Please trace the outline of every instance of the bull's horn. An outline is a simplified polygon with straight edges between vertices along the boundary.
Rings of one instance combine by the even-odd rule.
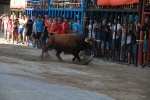
[[[89,38],[87,38],[86,37],[85,42],[91,42],[87,40]]]
[[[101,40],[97,40],[95,39],[96,42],[101,42]]]
[[[90,42],[90,45],[92,45],[92,42],[91,42],[87,40],[88,38],[87,39],[86,37],[85,42]]]

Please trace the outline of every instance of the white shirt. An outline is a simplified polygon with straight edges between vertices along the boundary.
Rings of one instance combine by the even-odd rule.
[[[4,28],[7,28],[7,23],[6,25],[7,19],[6,17],[3,17],[4,24]]]
[[[115,39],[115,37],[116,25],[113,26],[114,31],[112,39]],[[117,24],[117,32],[121,27],[121,25],[119,24]],[[118,37],[116,32],[116,39],[120,38],[119,37],[119,35]]]
[[[25,26],[21,25],[25,23],[25,20],[21,19],[19,19],[19,25],[20,23],[19,28],[25,28],[23,27]]]
[[[128,35],[127,38],[127,43],[125,44],[130,44],[131,42],[131,35]]]

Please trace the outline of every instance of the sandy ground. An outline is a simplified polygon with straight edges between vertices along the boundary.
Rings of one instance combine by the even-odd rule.
[[[7,43],[1,38],[0,39],[0,60],[4,65],[7,64],[6,68],[7,67],[13,65],[15,65],[11,68],[14,69],[21,71],[22,73],[31,74],[35,76],[40,77],[40,80],[47,83],[51,83],[74,87],[81,89],[99,93],[100,94],[104,94],[116,100],[150,100],[150,69],[148,68],[142,69],[144,68],[130,66],[128,65],[123,65],[105,61],[95,58],[93,60],[89,65],[77,65],[77,62],[73,62],[70,60],[74,57],[71,55],[65,55],[61,54],[62,59],[63,57],[64,62],[59,62],[55,56],[54,51],[50,51],[50,56],[45,58],[42,60],[40,59],[41,49],[37,49],[30,46],[18,45],[12,45]],[[2,38],[2,33],[0,35]],[[24,74],[22,74],[23,78]],[[16,67],[19,66],[21,67]]]

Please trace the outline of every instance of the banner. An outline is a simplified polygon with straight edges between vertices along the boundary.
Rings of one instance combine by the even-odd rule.
[[[11,0],[10,3],[10,8],[21,8],[25,9],[25,0]]]
[[[138,0],[98,0],[97,5],[109,6],[107,5],[115,6],[129,4],[134,3],[138,3],[140,1]]]

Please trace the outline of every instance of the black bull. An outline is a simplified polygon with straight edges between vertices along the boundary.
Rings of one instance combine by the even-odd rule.
[[[89,38],[85,35],[68,34],[66,34],[64,35],[54,35],[49,38],[48,41],[42,49],[41,59],[42,57],[43,59],[43,54],[46,53],[49,48],[54,49],[57,51],[56,55],[59,60],[62,60],[61,56],[60,58],[60,53],[63,51],[67,53],[71,54],[75,57],[71,60],[74,61],[76,57],[80,63],[81,60],[79,56],[79,52],[86,49],[95,50],[96,50],[95,47],[95,43],[96,41],[99,42],[99,40],[97,40],[91,37]]]

